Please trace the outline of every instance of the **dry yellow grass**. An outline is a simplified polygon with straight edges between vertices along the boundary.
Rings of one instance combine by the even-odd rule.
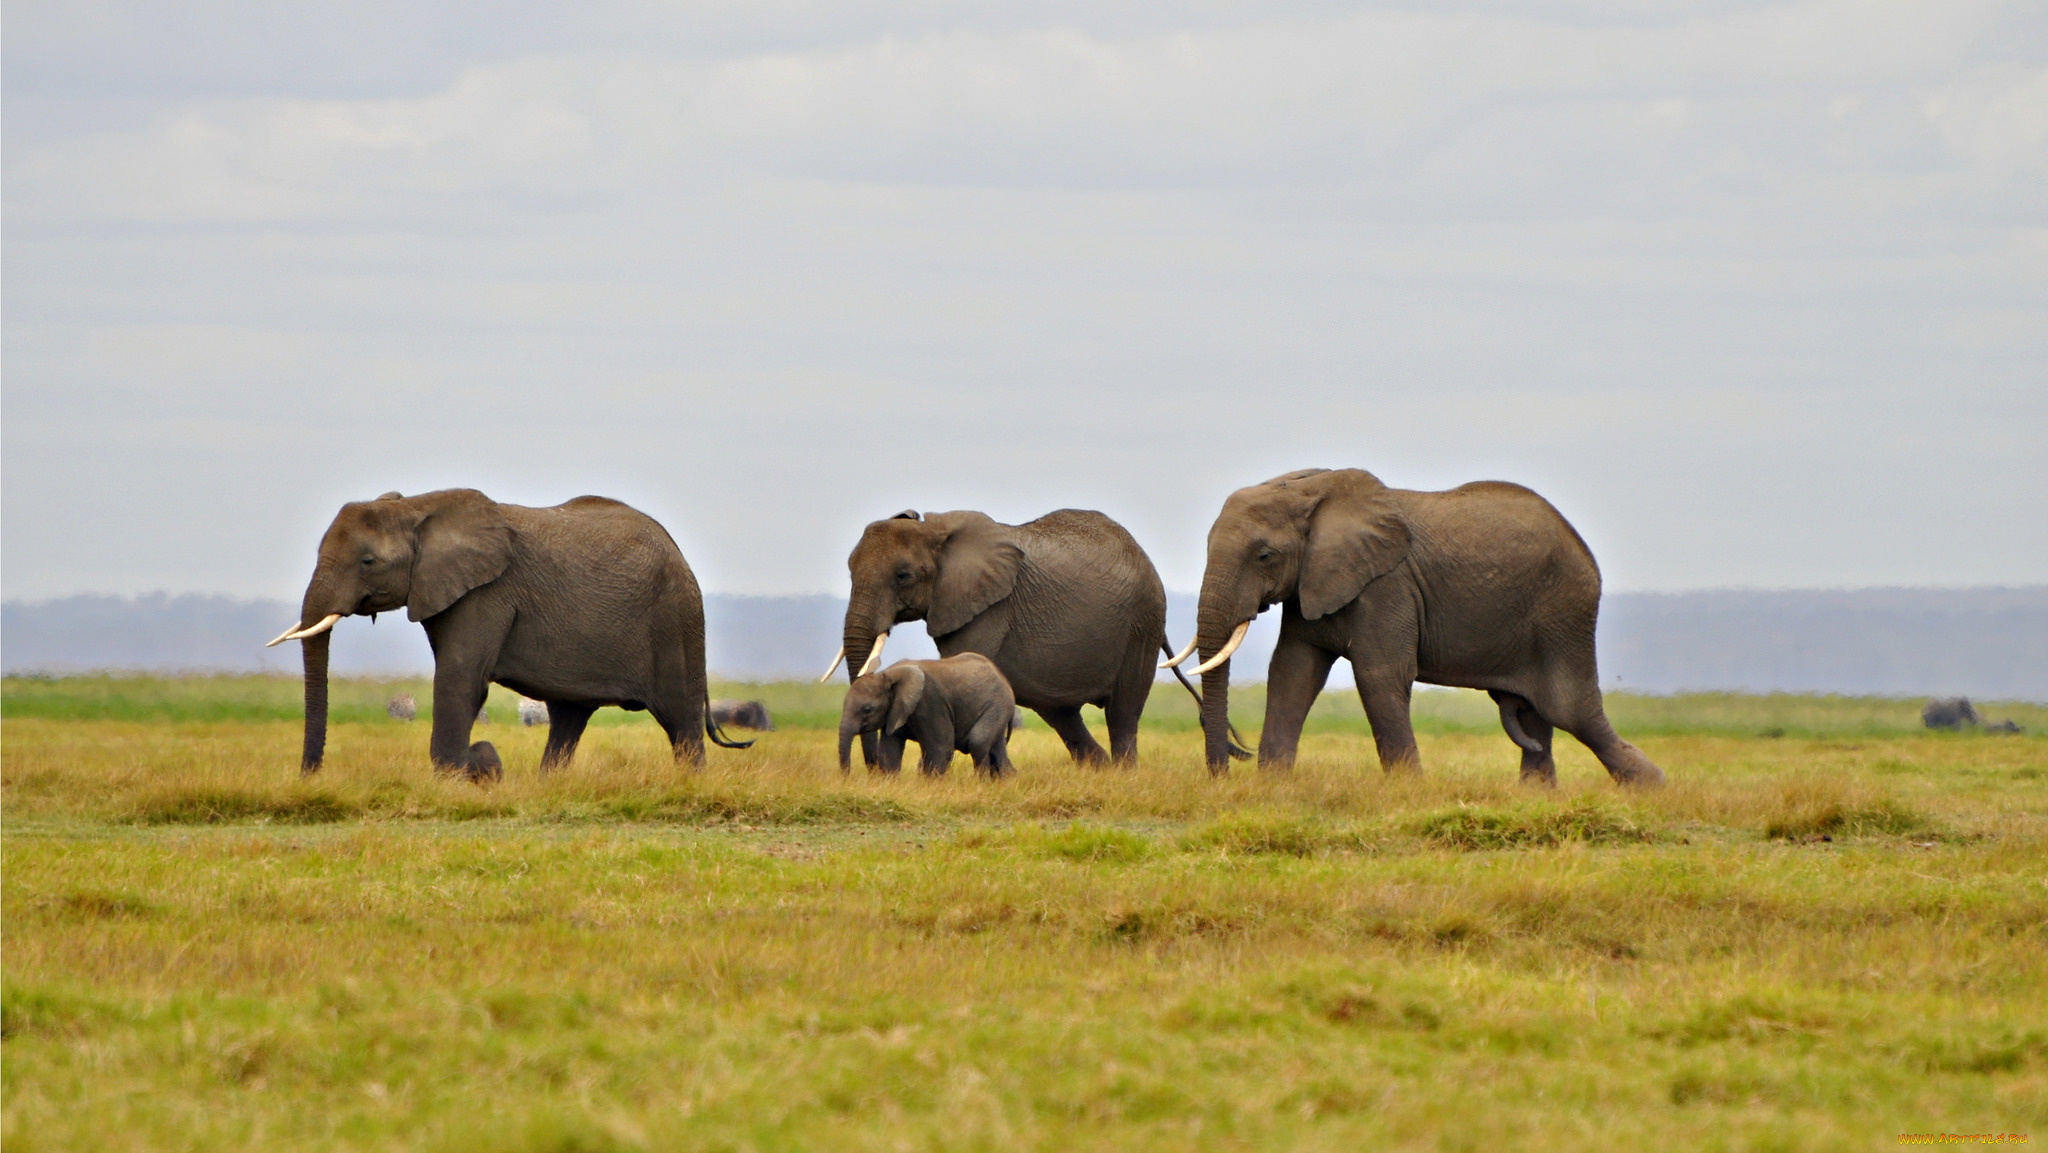
[[[1311,734],[1295,773],[1207,778],[1195,733],[1148,730],[1137,769],[1078,770],[1042,729],[1017,734],[1015,780],[841,777],[826,732],[781,731],[696,773],[674,766],[651,723],[594,728],[571,770],[538,777],[542,731],[493,726],[508,779],[485,791],[428,772],[423,725],[338,725],[324,773],[297,778],[297,725],[282,722],[158,723],[10,718],[0,759],[5,1094],[0,1127],[7,1148],[1118,1148],[1865,1148],[1909,1132],[2032,1132],[2048,1120],[2048,741],[1931,736],[1783,739],[1669,733],[1640,740],[1675,781],[1658,794],[1620,794],[1581,748],[1563,741],[1557,794],[1533,796],[1514,785],[1514,751],[1501,736],[1424,732],[1425,776],[1384,778],[1356,733]]]

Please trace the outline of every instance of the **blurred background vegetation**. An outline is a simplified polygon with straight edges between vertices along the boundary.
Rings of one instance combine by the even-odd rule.
[[[301,681],[296,676],[251,674],[170,676],[96,674],[58,677],[10,677],[0,682],[0,718],[202,722],[299,720],[303,714]],[[1605,696],[1610,717],[1624,735],[1692,733],[1758,737],[1880,736],[1922,732],[1922,698],[1786,694],[1707,693],[1656,695],[1610,692]],[[799,681],[747,682],[713,681],[713,697],[761,700],[779,728],[828,729],[836,727],[845,681],[821,684]],[[415,697],[420,722],[431,717],[432,681],[423,678],[336,678],[329,687],[332,723],[402,723],[387,716],[386,703],[401,693]],[[1411,714],[1418,732],[1481,733],[1498,731],[1497,709],[1483,692],[1416,688]],[[1166,682],[1156,686],[1144,720],[1148,730],[1190,732],[1200,727],[1195,702],[1179,685]],[[1333,689],[1322,696],[1305,727],[1309,733],[1370,732],[1355,691]],[[2011,719],[2024,728],[2023,739],[2048,736],[2048,706],[2024,702],[1978,701],[1977,708],[1987,721]],[[1230,709],[1239,728],[1255,731],[1264,713],[1264,685],[1234,686]],[[492,724],[518,724],[517,694],[494,685],[485,708]],[[592,718],[595,725],[631,724],[645,718],[609,707]],[[1025,728],[1044,728],[1042,721],[1026,712]],[[1995,736],[1965,729],[1958,739]],[[1091,724],[1101,725],[1100,711],[1089,709]]]

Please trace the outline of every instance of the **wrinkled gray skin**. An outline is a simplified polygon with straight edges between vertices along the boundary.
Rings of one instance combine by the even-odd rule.
[[[1280,639],[1272,657],[1259,764],[1279,769],[1293,764],[1305,716],[1339,656],[1350,661],[1383,768],[1419,770],[1420,760],[1409,716],[1414,681],[1487,690],[1499,705],[1504,729],[1522,750],[1522,781],[1553,786],[1552,729],[1563,728],[1589,747],[1618,783],[1661,785],[1664,773],[1639,750],[1618,736],[1604,714],[1593,649],[1601,580],[1593,557],[1572,527],[1541,496],[1514,484],[1482,481],[1445,492],[1396,491],[1362,470],[1305,470],[1237,491],[1227,500],[1209,535],[1207,565],[1198,608],[1198,648],[1205,658],[1221,650],[1235,627],[1274,603],[1282,608]],[[1213,773],[1227,772],[1227,661],[1203,674],[1203,719],[1208,763]]]
[[[979,512],[906,513],[868,525],[848,560],[852,589],[844,625],[844,656],[850,678],[865,664],[877,636],[902,622],[922,619],[942,656],[979,652],[991,659],[1009,682],[1018,704],[1041,714],[1080,764],[1101,764],[1105,754],[1082,720],[1081,705],[1094,703],[1105,711],[1112,756],[1120,763],[1135,759],[1138,723],[1154,681],[1157,655],[1165,644],[1165,594],[1153,564],[1127,531],[1099,511],[1059,510],[1023,525],[1004,525]],[[863,740],[864,755],[874,764],[872,742]]]
[[[458,489],[345,504],[322,538],[316,570],[302,600],[301,628],[331,615],[373,614],[401,609],[424,627],[436,658],[431,756],[436,768],[482,781],[502,776],[502,764],[490,742],[470,743],[470,732],[492,681],[547,704],[550,724],[542,771],[569,761],[591,714],[604,704],[649,711],[668,734],[677,759],[700,765],[707,722],[702,599],[697,584],[675,543],[656,521],[618,501],[586,495],[549,509],[500,504],[474,490]],[[324,758],[329,631],[304,640],[306,720],[302,771],[316,772]]]
[[[876,734],[879,758],[869,766],[893,773],[900,771],[906,741],[917,741],[921,750],[921,771],[928,776],[944,775],[955,751],[967,753],[978,770],[996,777],[1012,770],[1006,746],[1017,707],[1010,686],[992,661],[980,654],[966,653],[935,661],[902,661],[854,680],[844,700],[838,746],[841,772],[850,771],[851,744],[856,735]]]

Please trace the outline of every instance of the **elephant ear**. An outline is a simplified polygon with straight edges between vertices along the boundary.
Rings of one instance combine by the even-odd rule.
[[[495,503],[476,490],[450,490],[420,498],[427,506],[415,534],[415,549],[408,600],[408,619],[417,622],[441,613],[467,593],[502,576],[512,560],[514,532]]]
[[[934,514],[925,520],[943,533],[938,553],[938,571],[926,619],[927,632],[936,639],[961,629],[1013,591],[1023,557],[1022,550],[1009,539],[1009,528],[976,511]]]
[[[924,669],[915,664],[906,662],[889,670],[887,674],[894,683],[892,702],[886,716],[882,732],[892,735],[902,728],[916,711],[926,690],[927,676]]]
[[[1411,538],[1408,526],[1390,490],[1370,474],[1356,469],[1337,473],[1309,517],[1299,584],[1300,607],[1304,620],[1317,620],[1342,608],[1356,598],[1369,583],[1398,566],[1408,553]]]

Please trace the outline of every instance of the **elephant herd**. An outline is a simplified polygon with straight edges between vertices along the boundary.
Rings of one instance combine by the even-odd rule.
[[[1232,493],[1211,528],[1194,639],[1176,653],[1165,632],[1166,593],[1150,558],[1124,528],[1098,511],[1060,510],[1017,526],[974,512],[904,513],[867,525],[847,562],[852,580],[840,651],[851,681],[838,736],[843,770],[857,736],[870,768],[898,770],[906,739],[919,742],[925,772],[942,772],[956,749],[992,776],[1009,771],[1007,740],[1018,706],[1038,712],[1080,764],[1130,763],[1157,668],[1171,667],[1200,704],[1206,759],[1212,774],[1247,756],[1227,718],[1231,658],[1261,610],[1281,606],[1257,763],[1282,769],[1294,762],[1305,717],[1339,657],[1350,663],[1383,769],[1420,769],[1408,706],[1416,681],[1488,691],[1520,756],[1524,783],[1554,785],[1553,733],[1560,728],[1585,744],[1621,785],[1659,785],[1664,774],[1606,720],[1593,651],[1601,578],[1585,542],[1547,501],[1520,485],[1481,481],[1441,493],[1391,489],[1362,469],[1297,471]],[[617,501],[587,495],[548,509],[500,504],[471,489],[347,503],[324,534],[298,622],[270,643],[300,640],[305,663],[304,773],[320,768],[326,739],[329,631],[342,616],[403,610],[424,627],[435,657],[431,757],[437,769],[484,781],[503,774],[494,746],[470,740],[471,726],[492,682],[546,704],[549,730],[541,771],[568,763],[593,711],[607,704],[652,713],[680,761],[702,764],[704,739],[737,749],[708,711],[702,594],[677,545],[655,520]],[[879,666],[892,627],[922,619],[943,659]],[[1082,720],[1083,704],[1103,709],[1110,740],[1106,754]],[[1200,691],[1178,667],[1199,652]]]

